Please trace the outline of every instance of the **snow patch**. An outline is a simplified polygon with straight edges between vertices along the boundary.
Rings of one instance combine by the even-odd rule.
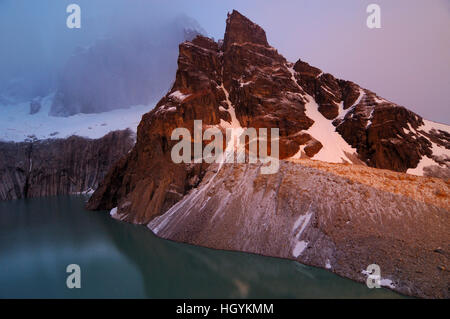
[[[407,124],[410,131],[413,132],[411,131],[416,131],[411,125],[409,122]]]
[[[357,99],[353,104],[353,105],[348,108],[344,110],[344,103],[342,102],[338,104],[339,108],[339,114],[337,118],[338,119],[344,119],[348,112],[349,113],[352,109],[353,111],[354,107],[358,105],[361,101],[365,95],[365,91],[364,90],[360,88],[359,91],[359,95]]]
[[[313,212],[311,210],[311,205],[310,205],[306,214],[298,217],[293,226],[292,231],[295,235],[295,242],[296,240],[292,253],[295,258],[296,258],[301,255],[304,250],[308,246],[308,242],[303,240],[300,240],[300,238],[307,226],[310,222]]]
[[[111,208],[110,215],[110,216],[115,217],[117,216],[117,212],[118,208],[116,207],[112,209]]]
[[[240,86],[241,88],[248,85],[252,83],[254,81],[248,81],[246,82],[240,82]]]
[[[412,175],[423,176],[424,174],[424,168],[430,166],[439,166],[444,168],[447,166],[437,163],[433,158],[444,161],[450,158],[450,150],[431,141],[432,145],[432,158],[427,156],[423,156],[419,162],[416,168],[407,169],[407,173]],[[450,126],[426,120],[422,120],[425,123],[416,130],[408,123],[409,130],[418,133],[423,132],[429,133],[434,130],[438,131],[442,131],[450,133]],[[430,139],[425,136],[428,140]]]
[[[336,95],[331,91],[329,91],[331,90],[327,88],[329,87],[327,87],[323,85],[320,87],[328,93],[334,96]]]
[[[307,248],[308,244],[308,242],[304,241],[301,241],[297,242],[294,248],[292,253],[295,258],[296,258],[301,255],[306,248]]]
[[[351,154],[356,154],[356,149],[350,146],[335,129],[331,121],[327,120],[318,110],[319,107],[313,97],[307,95],[308,102],[305,106],[306,110],[305,114],[315,122],[308,130],[304,131],[316,139],[321,142],[323,146],[319,152],[312,157],[312,159],[335,163],[341,163],[344,161],[353,162],[347,157],[346,153]]]
[[[403,132],[408,135],[411,131],[412,130],[405,129],[407,128],[402,128]]]
[[[67,117],[56,117],[48,115],[50,110],[53,98],[53,93],[41,100],[42,107],[39,112],[32,115],[29,114],[30,108],[30,103],[26,102],[12,105],[0,105],[0,140],[8,141],[21,142],[33,136],[39,140],[53,138],[66,138],[73,135],[95,139],[100,138],[112,131],[119,130],[123,130],[128,128],[135,132],[143,114],[149,112],[153,107],[153,105],[147,105],[133,106],[128,108],[112,110],[112,111],[94,114],[84,114],[82,113]]]
[[[394,290],[395,286],[392,280],[384,278],[380,278],[380,286],[387,287],[388,287]],[[380,276],[376,275],[376,276],[366,270],[362,270],[361,273],[367,276],[374,276],[371,278],[376,278]]]
[[[372,124],[372,122],[374,110],[373,108],[370,113],[368,121],[366,125],[366,128],[369,128]]]
[[[441,166],[432,159],[427,156],[423,156],[416,168],[414,168],[408,169],[406,173],[409,174],[413,175],[422,176],[424,175],[424,168],[430,166],[437,166],[435,165]]]
[[[299,217],[294,224],[292,230],[294,233],[297,228],[301,225],[301,226],[295,237],[298,239],[299,239],[304,230],[309,223],[312,215],[312,211],[311,213],[309,209],[308,212],[308,213],[304,215],[299,216]]]
[[[432,152],[433,156],[443,159],[443,160],[448,159],[450,158],[450,149],[448,149],[442,146],[437,145],[436,143],[432,142]]]
[[[351,154],[356,154],[357,150],[349,145],[335,129],[335,128],[331,121],[327,120],[318,110],[319,107],[314,98],[306,93],[307,102],[305,106],[305,112],[307,116],[315,122],[308,130],[304,131],[322,143],[323,147],[319,152],[312,157],[312,159],[334,163],[341,163],[346,161],[352,163],[352,160],[347,157],[346,153]],[[302,89],[295,79],[295,70],[288,68],[291,74],[291,78],[300,90]],[[293,156],[299,156],[299,152]],[[360,93],[360,98],[362,98],[362,93]]]
[[[88,188],[87,190],[80,192],[76,192],[72,194],[76,195],[86,195],[91,196],[95,191],[94,189],[90,188]]]
[[[373,98],[375,102],[379,103],[377,104],[385,103],[389,103],[389,101],[385,100],[387,99],[376,97],[378,96],[374,96]]]
[[[427,120],[423,120],[424,124],[417,129],[418,131],[420,130],[424,131],[428,133],[432,130],[434,129],[438,131],[439,130],[449,133],[450,133],[450,126],[448,125],[443,124]]]
[[[223,159],[219,168],[220,171],[224,162],[234,162],[228,159],[234,158],[234,151],[237,146],[237,142],[239,138],[244,132],[244,130],[236,116],[235,109],[229,98],[229,92],[225,88],[223,82],[220,87],[223,91],[225,95],[225,101],[228,107],[226,111],[230,114],[231,122],[227,122],[222,119],[220,121],[220,126],[225,129],[231,129],[231,141],[236,141],[236,143],[232,142],[228,143],[225,150]]]
[[[220,87],[223,91],[226,97],[225,101],[228,107],[226,111],[230,114],[231,120],[231,122],[227,122],[222,119],[221,120],[221,126],[226,127],[224,128],[229,128],[233,129],[233,133],[236,133],[241,132],[238,136],[243,133],[242,127],[239,121],[236,116],[235,109],[230,100],[228,91],[226,90],[223,84]]]
[[[395,286],[391,280],[389,279],[381,279],[380,281],[380,285],[384,287],[395,288]]]
[[[177,90],[178,91],[173,92],[168,96],[179,101],[180,102],[184,101],[186,98],[190,96],[190,94],[186,94],[186,95]]]
[[[304,144],[306,145],[301,145],[297,153],[292,156],[291,159],[301,159],[302,153],[304,152],[304,148],[308,145]]]
[[[171,112],[176,112],[177,108],[175,106],[169,107],[166,105],[162,105],[161,108],[160,106],[156,112],[156,114],[160,113]]]

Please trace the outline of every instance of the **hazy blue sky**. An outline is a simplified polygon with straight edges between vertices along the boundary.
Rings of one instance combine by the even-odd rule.
[[[33,69],[27,76],[35,76],[62,64],[76,45],[87,45],[102,36],[109,36],[115,32],[127,32],[136,25],[174,19],[180,12],[195,18],[211,37],[218,39],[223,37],[226,13],[236,8],[266,30],[269,42],[290,60],[295,62],[299,58],[341,78],[351,80],[394,102],[405,106],[429,119],[450,124],[450,0],[294,0],[188,0],[57,0],[0,0],[0,82]],[[82,30],[68,30],[65,25],[66,17],[65,8],[70,2],[80,4],[82,11]],[[371,3],[380,4],[382,11],[382,28],[377,30],[366,28],[366,6]]]

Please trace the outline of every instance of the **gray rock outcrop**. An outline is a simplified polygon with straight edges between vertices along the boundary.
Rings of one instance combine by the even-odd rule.
[[[104,177],[111,166],[128,152],[134,144],[134,133],[129,130],[111,132],[102,138],[94,140],[73,136],[66,139],[53,139],[38,141],[34,140],[19,143],[7,142],[0,142],[0,200],[7,200],[24,198],[77,193],[96,188],[98,184]]]

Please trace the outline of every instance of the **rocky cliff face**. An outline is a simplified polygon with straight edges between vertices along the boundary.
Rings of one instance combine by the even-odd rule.
[[[117,206],[124,213],[129,214],[129,220],[139,223],[146,223],[169,208],[201,180],[207,164],[174,165],[170,157],[170,151],[175,142],[171,140],[172,130],[178,127],[188,128],[192,133],[194,120],[202,120],[205,128],[214,126],[222,130],[229,127],[280,128],[280,158],[309,158],[330,162],[344,162],[361,164],[403,172],[417,167],[415,173],[448,176],[450,153],[450,131],[448,126],[427,121],[405,108],[380,98],[376,94],[349,81],[340,80],[300,60],[294,64],[289,62],[268,44],[264,30],[236,11],[228,15],[224,41],[217,42],[201,36],[180,45],[176,79],[170,92],[160,100],[154,110],[144,116],[139,126],[136,147],[109,174],[89,203],[91,209],[110,209]],[[435,166],[433,170],[424,170],[427,165]]]
[[[97,140],[92,140],[75,136],[65,139],[58,139],[17,143],[9,142],[0,142],[0,200],[6,200],[23,198],[77,193],[96,188],[113,164],[126,154],[132,147],[134,143],[134,133],[128,130],[112,132]]]

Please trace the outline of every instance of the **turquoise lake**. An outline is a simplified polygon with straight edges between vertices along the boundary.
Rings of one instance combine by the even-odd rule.
[[[107,212],[92,212],[84,209],[86,196],[61,196],[55,197],[0,202],[0,298],[403,298],[388,289],[372,289],[324,270],[302,265],[293,261],[235,252],[220,251],[172,242],[158,238],[146,227],[120,222],[111,218]],[[66,285],[66,267],[70,264],[78,264],[81,269],[81,289],[69,289]]]

